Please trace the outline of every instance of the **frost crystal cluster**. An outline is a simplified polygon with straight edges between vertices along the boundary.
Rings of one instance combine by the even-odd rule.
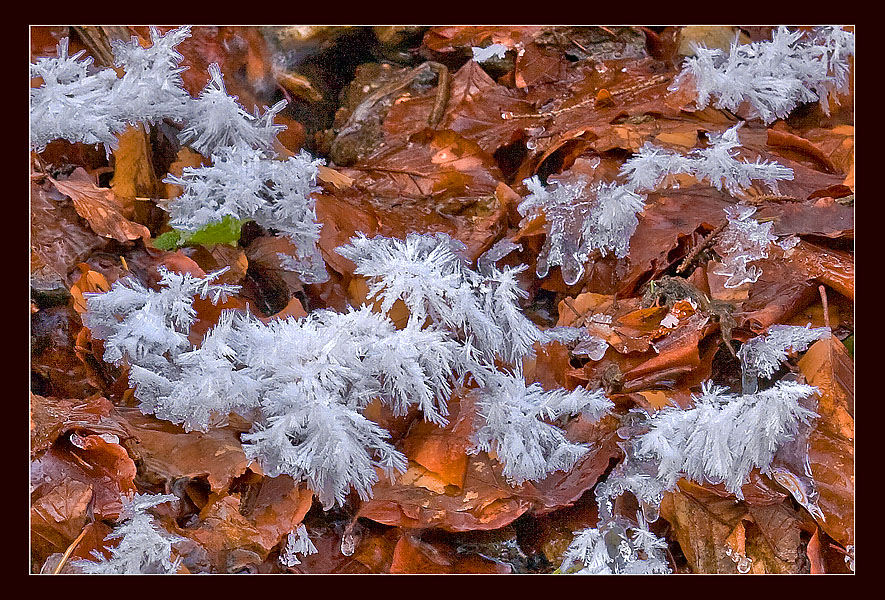
[[[666,406],[649,420],[651,430],[637,438],[636,455],[640,458],[649,458],[659,462],[657,477],[668,489],[673,487],[681,476],[697,482],[724,483],[727,490],[742,499],[742,487],[754,467],[768,475],[775,454],[779,447],[797,436],[800,424],[807,423],[817,415],[798,402],[818,391],[810,385],[781,381],[773,387],[755,394],[737,396],[726,394],[724,388],[705,383],[699,396],[694,396],[695,406],[688,411]]]
[[[744,343],[738,354],[741,360],[743,368],[752,370],[766,378],[770,378],[783,362],[787,361],[787,351],[802,352],[813,342],[829,336],[831,331],[826,327],[812,328],[808,326],[771,325],[766,333]]]
[[[298,558],[299,554],[303,556],[314,554],[318,552],[315,546],[311,541],[305,526],[301,523],[296,530],[288,534],[283,552],[280,555],[280,562],[285,566],[292,567],[302,563]]]
[[[759,180],[766,184],[772,193],[777,193],[777,180],[793,180],[793,170],[772,161],[765,161],[758,158],[753,162],[737,159],[737,149],[741,147],[738,132],[743,125],[742,121],[721,134],[709,133],[707,147],[694,149],[685,155],[661,148],[647,142],[641,147],[639,152],[623,165],[620,174],[626,177],[628,186],[639,192],[648,192],[659,188],[670,175],[687,174],[733,196],[737,196],[752,185],[753,180]]]
[[[740,123],[720,134],[710,134],[708,147],[695,149],[684,155],[646,143],[635,156],[624,163],[619,174],[626,180],[625,184],[597,182],[589,186],[584,178],[569,182],[562,181],[547,187],[543,186],[537,176],[523,180],[530,193],[518,206],[519,213],[524,217],[521,226],[542,215],[546,222],[546,241],[537,262],[536,272],[539,277],[546,277],[551,266],[560,265],[564,282],[569,285],[577,284],[584,272],[584,266],[592,252],[597,250],[604,256],[611,252],[618,258],[627,257],[631,238],[638,225],[638,215],[645,207],[646,193],[660,188],[671,175],[686,174],[735,196],[750,187],[754,180],[762,180],[772,191],[777,192],[777,180],[793,180],[793,170],[776,163],[758,158],[753,162],[736,158],[740,143],[738,135]]]
[[[645,198],[626,187],[611,183],[598,182],[588,187],[588,182],[582,178],[572,182],[560,182],[553,186],[543,187],[538,176],[523,181],[531,193],[519,204],[518,209],[525,223],[543,214],[547,224],[547,235],[544,247],[537,261],[536,273],[540,277],[546,277],[551,266],[561,265],[563,279],[567,285],[574,285],[584,273],[584,266],[591,252],[598,249],[604,256],[610,252],[619,258],[625,257],[629,250],[629,242],[638,224],[637,214],[643,210]]]
[[[456,333],[470,347],[477,349],[488,364],[497,357],[511,364],[533,353],[532,346],[536,343],[575,340],[582,330],[569,328],[558,328],[542,331],[524,316],[519,306],[519,300],[527,295],[519,286],[515,276],[526,267],[499,269],[493,264],[516,246],[511,244],[497,245],[479,259],[480,271],[471,270],[462,254],[467,247],[443,233],[424,234],[409,233],[405,240],[380,236],[371,239],[360,233],[335,251],[356,264],[355,273],[366,277],[369,285],[369,299],[380,299],[382,312],[388,313],[397,300],[402,300],[410,311],[409,321],[419,326],[427,319]]]
[[[273,118],[288,104],[284,99],[270,108],[265,107],[265,114],[260,117],[256,107],[254,115],[250,115],[237,101],[237,97],[227,95],[221,70],[217,63],[209,66],[210,80],[197,99],[192,101],[189,122],[179,135],[181,143],[186,144],[206,156],[213,155],[222,148],[250,149],[255,148],[271,151],[278,132],[286,127],[273,124]]]
[[[650,531],[643,516],[639,513],[635,524],[619,517],[601,524],[596,528],[589,528],[575,532],[575,537],[566,551],[560,572],[580,574],[666,574],[671,572],[667,562],[666,553],[667,543]]]
[[[473,60],[479,63],[483,63],[489,60],[496,55],[500,59],[504,59],[506,53],[508,49],[508,47],[502,44],[495,43],[484,48],[480,47],[472,47]]]
[[[92,58],[78,60],[82,52],[69,57],[67,37],[59,43],[56,58],[41,58],[31,65],[31,77],[42,77],[44,85],[31,91],[31,147],[41,149],[52,139],[63,138],[73,142],[102,143],[115,148],[117,137],[129,124],[154,123],[168,117],[185,123],[178,139],[213,160],[212,167],[186,168],[181,177],[169,176],[165,181],[185,188],[183,194],[164,203],[175,229],[189,234],[230,217],[243,221],[252,220],[268,229],[276,229],[291,239],[296,248],[295,256],[281,255],[282,266],[299,274],[305,283],[319,283],[329,279],[317,245],[320,229],[311,195],[320,188],[315,186],[320,160],[313,160],[306,151],[285,161],[274,160],[273,146],[278,132],[286,127],[272,123],[275,116],[287,105],[282,100],[261,114],[249,114],[225,88],[222,72],[217,64],[209,65],[210,80],[197,99],[192,99],[184,89],[178,64],[184,59],[174,48],[190,35],[190,27],[180,27],[163,36],[151,27],[152,47],[142,48],[134,36],[130,42],[113,42],[115,65],[126,70],[119,80],[112,68],[89,74]]]
[[[717,249],[722,258],[722,263],[712,272],[729,278],[722,284],[728,288],[735,288],[745,283],[755,283],[763,273],[760,268],[749,263],[768,257],[770,244],[777,239],[771,232],[773,222],[760,223],[751,217],[757,211],[755,206],[737,205],[725,208],[728,224],[719,237]]]
[[[355,273],[368,277],[370,299],[379,299],[381,311],[387,313],[398,299],[409,309],[409,327],[419,327],[427,321],[450,332],[460,349],[456,369],[462,373],[468,371],[480,385],[474,451],[494,451],[504,466],[504,475],[517,486],[527,480],[540,480],[556,470],[568,470],[589,449],[586,445],[569,442],[560,428],[547,422],[582,414],[594,420],[601,417],[613,406],[601,390],[591,392],[582,388],[569,392],[562,390],[544,392],[538,384],[527,387],[520,374],[521,359],[532,354],[534,344],[553,341],[574,342],[582,333],[581,329],[561,328],[541,331],[522,314],[518,302],[526,293],[518,287],[515,275],[524,268],[496,267],[494,263],[518,246],[504,239],[478,259],[479,271],[471,270],[462,254],[466,246],[444,234],[410,234],[403,240],[382,237],[368,238],[361,234],[351,239],[351,244],[337,249],[340,254],[356,263]],[[496,359],[516,367],[516,374],[498,372],[495,367]]]
[[[771,378],[774,373],[787,358],[787,351],[802,352],[813,342],[829,336],[831,331],[827,327],[811,328],[810,324],[806,327],[782,325],[772,325],[765,334],[752,339],[743,344],[738,354],[742,364],[743,393],[754,393],[758,385],[757,376]]]
[[[93,58],[80,59],[84,51],[68,56],[69,38],[62,39],[57,46],[57,56],[40,58],[30,65],[30,78],[42,78],[43,86],[30,89],[30,144],[32,149],[42,150],[48,142],[60,138],[88,144],[102,143],[115,148],[118,135],[128,126],[141,122],[153,123],[165,118],[180,121],[189,117],[189,96],[183,88],[178,65],[183,58],[174,48],[190,35],[190,27],[181,27],[161,36],[155,28],[151,29],[152,46],[144,50],[134,36],[130,42],[115,41],[111,44],[116,66],[124,68],[125,74],[119,80],[113,68],[90,73]]]
[[[750,106],[750,118],[758,117],[767,124],[779,118],[786,118],[798,104],[819,101],[823,110],[829,115],[829,96],[832,91],[842,95],[849,91],[848,77],[849,71],[848,57],[854,55],[855,35],[838,27],[817,28],[812,32],[792,31],[782,25],[772,35],[772,40],[740,45],[736,36],[727,54],[720,49],[709,49],[702,45],[692,44],[695,56],[686,59],[682,71],[675,79],[670,89],[676,90],[687,80],[691,80],[697,93],[696,107],[703,110],[715,96],[715,107],[736,111],[744,102]]]
[[[225,271],[222,269],[203,278],[171,272],[160,266],[160,291],[149,290],[132,277],[115,282],[107,293],[86,295],[88,311],[83,315],[83,324],[89,328],[94,338],[104,340],[106,362],[118,365],[125,363],[129,365],[129,382],[141,404],[142,411],[184,426],[188,430],[204,430],[211,424],[224,423],[231,411],[246,411],[251,405],[249,395],[244,392],[246,382],[239,374],[230,371],[228,357],[234,352],[225,342],[223,334],[230,326],[229,319],[222,319],[214,330],[208,334],[201,350],[192,350],[188,338],[190,327],[195,321],[194,296],[208,298],[215,303],[238,291],[238,286],[211,283]],[[228,388],[240,391],[230,395],[224,393]]]
[[[105,541],[120,540],[117,545],[109,549],[112,558],[107,558],[97,550],[91,551],[96,560],[78,560],[71,564],[87,574],[174,574],[178,571],[181,561],[180,557],[172,560],[173,545],[184,540],[181,536],[170,533],[156,524],[147,509],[166,502],[173,502],[179,499],[173,495],[136,494],[132,499],[125,498],[121,516],[126,521],[105,538]]]
[[[503,474],[517,486],[527,480],[539,480],[556,471],[567,471],[590,449],[589,445],[570,442],[562,429],[547,422],[581,414],[592,420],[597,420],[613,409],[613,404],[601,390],[589,391],[580,387],[570,392],[562,389],[545,392],[537,382],[527,387],[521,377],[500,375],[492,378],[480,392],[477,407],[477,427],[473,438],[476,451],[494,451],[504,462]]]
[[[297,271],[304,283],[318,283],[328,280],[328,275],[317,245],[321,227],[316,221],[315,202],[311,195],[320,189],[315,183],[321,159],[312,159],[305,150],[285,161],[267,159],[263,151],[239,145],[221,148],[213,157],[213,166],[185,167],[181,177],[169,176],[164,181],[183,187],[183,193],[169,201],[166,208],[170,215],[170,223],[174,229],[191,233],[228,217],[244,221],[251,220],[268,229],[275,229],[288,237],[296,247],[296,257],[285,255],[290,270]]]

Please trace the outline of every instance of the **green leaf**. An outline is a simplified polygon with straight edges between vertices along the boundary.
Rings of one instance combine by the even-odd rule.
[[[168,251],[176,249],[181,246],[181,241],[182,233],[176,230],[172,230],[161,235],[154,239],[153,242],[154,247],[158,249]]]
[[[175,230],[164,233],[153,240],[153,246],[161,250],[174,250],[185,245],[195,246],[199,245],[208,246],[218,244],[236,245],[240,237],[243,221],[226,215],[221,221],[207,225],[191,234],[183,231]]]
[[[243,221],[226,215],[220,222],[210,224],[198,230],[186,238],[183,242],[189,245],[204,245],[223,244],[236,245],[240,237]]]
[[[849,353],[852,358],[854,357],[854,333],[842,341],[843,345],[845,346]]]

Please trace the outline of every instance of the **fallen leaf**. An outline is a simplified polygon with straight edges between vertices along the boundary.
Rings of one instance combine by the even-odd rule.
[[[111,188],[98,188],[83,168],[78,167],[68,179],[59,181],[48,176],[49,181],[61,192],[71,198],[78,214],[84,218],[98,235],[111,238],[124,242],[141,238],[147,241],[151,236],[150,231],[144,226],[130,221],[123,216],[121,204]]]

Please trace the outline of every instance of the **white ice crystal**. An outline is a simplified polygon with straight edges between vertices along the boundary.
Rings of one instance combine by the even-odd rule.
[[[750,118],[758,117],[767,124],[778,118],[786,118],[798,104],[819,101],[824,111],[829,115],[829,94],[833,91],[842,94],[848,91],[848,57],[854,54],[854,35],[837,27],[818,28],[811,34],[782,27],[773,32],[771,40],[740,45],[736,36],[728,53],[692,43],[695,56],[686,59],[681,72],[674,81],[670,89],[675,90],[690,78],[697,92],[696,107],[703,110],[715,98],[714,106],[735,111],[745,102],[750,106]]]
[[[620,174],[626,177],[628,185],[638,192],[647,192],[660,188],[669,175],[686,174],[735,196],[749,188],[754,180],[763,181],[772,193],[777,193],[777,181],[793,179],[793,170],[772,161],[764,161],[758,158],[753,162],[735,158],[740,144],[738,132],[743,125],[742,121],[721,134],[710,133],[707,147],[694,149],[685,155],[661,148],[647,142],[640,148],[639,152],[622,166]]]
[[[827,327],[811,328],[809,323],[807,327],[783,325],[772,325],[765,333],[746,342],[741,348],[738,354],[742,363],[742,367],[766,378],[770,378],[783,362],[787,361],[787,351],[802,352],[813,342],[829,336],[831,331]]]
[[[297,256],[289,257],[284,267],[299,273],[304,283],[320,283],[329,278],[317,245],[321,227],[317,220],[312,194],[320,189],[316,184],[319,165],[323,164],[322,159],[313,159],[305,150],[285,161],[270,159],[262,151],[246,147],[238,146],[222,148],[213,156],[213,165],[200,167],[185,167],[180,177],[170,175],[163,181],[183,187],[183,191],[179,196],[168,201],[165,207],[170,215],[170,223],[174,229],[192,233],[208,225],[219,222],[227,216],[244,221],[252,220],[264,227],[275,229],[288,237],[296,247]]]
[[[122,66],[126,72],[120,80],[113,69],[102,69],[90,74],[93,58],[79,59],[85,51],[68,56],[69,38],[62,39],[57,46],[57,56],[40,58],[30,65],[30,76],[43,79],[43,86],[30,89],[30,144],[32,149],[42,150],[48,142],[60,138],[88,144],[102,143],[110,147],[117,146],[117,137],[128,125],[141,122],[152,123],[164,118],[181,121],[188,113],[190,98],[183,89],[178,65],[183,58],[174,48],[190,34],[190,27],[180,27],[162,36],[152,27],[151,32],[152,47],[144,49],[135,41],[114,43],[112,48],[116,66]]]
[[[760,223],[751,217],[756,211],[756,206],[736,205],[725,208],[728,224],[718,238],[718,250],[722,258],[722,262],[713,273],[729,277],[723,285],[728,288],[734,288],[746,283],[755,283],[763,273],[760,268],[749,263],[768,257],[770,244],[777,239],[771,232],[773,222]]]
[[[544,391],[538,383],[526,386],[522,376],[499,374],[490,379],[480,391],[477,406],[477,428],[473,435],[474,451],[493,451],[504,465],[503,474],[516,486],[527,480],[539,480],[556,471],[567,471],[590,449],[588,445],[570,442],[565,436],[564,431],[548,422],[564,417],[582,414],[593,420],[598,420],[614,407],[602,390],[590,391],[580,387],[570,392],[562,389]]]
[[[136,494],[132,499],[125,498],[121,516],[124,521],[113,530],[104,540],[109,541],[119,539],[119,543],[109,549],[111,557],[107,558],[97,550],[91,551],[96,560],[78,560],[71,564],[84,573],[91,574],[175,574],[179,569],[181,558],[172,559],[173,545],[186,539],[169,532],[157,525],[147,509],[166,502],[174,502],[179,499],[173,495]]]
[[[537,261],[536,273],[540,277],[546,277],[551,266],[560,265],[564,282],[569,285],[575,284],[584,273],[584,266],[591,252],[598,250],[604,255],[612,253],[619,258],[625,257],[629,250],[629,242],[638,225],[637,214],[643,210],[645,197],[635,193],[627,187],[612,183],[598,182],[588,187],[587,180],[580,178],[573,182],[562,182],[545,187],[536,176],[523,181],[531,193],[518,206],[519,213],[524,217],[522,224],[543,215],[547,224],[547,235],[544,247]]]
[[[214,63],[209,66],[210,80],[197,99],[191,103],[187,126],[179,134],[180,143],[188,145],[205,156],[210,156],[226,146],[241,149],[258,149],[270,151],[279,131],[286,128],[282,125],[275,125],[272,120],[286,105],[288,101],[282,100],[269,108],[265,107],[265,112],[260,117],[256,106],[254,115],[248,113],[237,101],[237,97],[227,95],[220,67]]]
[[[302,563],[298,558],[299,554],[303,556],[314,554],[318,552],[317,549],[310,539],[306,527],[301,523],[296,530],[288,534],[285,546],[280,555],[280,561],[284,566],[292,567]]]
[[[552,341],[558,333],[542,331],[524,316],[519,307],[519,300],[527,295],[518,285],[516,277],[525,267],[497,269],[491,260],[483,261],[481,273],[470,269],[462,254],[466,246],[444,234],[408,234],[405,240],[379,236],[371,239],[360,233],[347,245],[335,249],[338,253],[356,263],[355,273],[368,277],[369,299],[378,298],[381,302],[381,310],[387,314],[397,300],[402,300],[410,311],[410,321],[420,325],[429,317],[432,321],[453,331],[463,339],[470,339],[490,364],[495,355],[511,364],[525,356],[531,355],[533,343]]]
[[[565,553],[560,572],[569,574],[577,566],[582,567],[574,574],[667,574],[671,572],[667,563],[666,552],[667,546],[666,541],[658,537],[649,530],[643,517],[640,512],[637,516],[637,523],[632,523],[622,518],[603,521],[595,528],[588,528],[575,532],[575,536]]]
[[[772,388],[750,395],[737,396],[724,393],[725,389],[705,382],[700,395],[694,396],[695,406],[687,410],[671,407],[662,408],[649,421],[651,429],[637,439],[636,456],[659,461],[657,477],[667,488],[672,488],[681,476],[697,482],[724,483],[729,492],[743,499],[741,488],[754,467],[768,474],[774,455],[780,446],[793,439],[798,432],[800,424],[809,422],[816,414],[802,406],[799,401],[815,393],[817,388],[804,384],[780,381]]]
[[[426,419],[444,425],[458,344],[444,332],[410,326],[398,331],[390,320],[365,308],[345,313],[317,311],[302,319],[274,320],[266,325],[255,320],[243,324],[240,333],[248,350],[239,357],[245,373],[259,383],[260,405],[264,418],[251,433],[242,436],[247,455],[258,460],[268,475],[289,474],[297,480],[305,480],[326,507],[342,503],[351,486],[365,500],[377,480],[376,465],[389,474],[406,469],[406,458],[387,442],[388,432],[362,415],[362,410],[376,397],[401,416],[412,406],[417,404]]]
[[[484,48],[480,47],[472,47],[473,59],[474,60],[479,63],[483,63],[489,60],[494,56],[496,56],[500,59],[504,58],[508,48],[504,45],[495,43],[497,44],[492,44]]]

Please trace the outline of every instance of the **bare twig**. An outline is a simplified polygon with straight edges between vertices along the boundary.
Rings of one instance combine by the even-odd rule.
[[[677,273],[682,273],[690,266],[703,250],[708,247],[713,242],[714,238],[722,232],[728,224],[727,219],[718,226],[695,247],[686,257],[677,269]]]

